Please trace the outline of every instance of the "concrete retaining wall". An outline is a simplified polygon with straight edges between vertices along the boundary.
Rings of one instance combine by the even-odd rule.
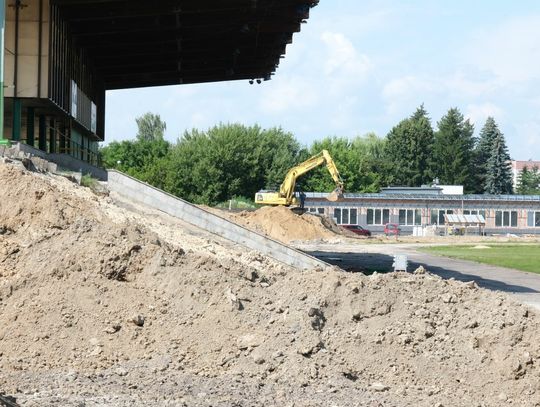
[[[15,143],[11,148],[18,153],[20,152],[31,157],[37,157],[55,163],[61,169],[77,172],[79,172],[83,175],[89,174],[93,177],[103,181],[107,181],[107,172],[105,169],[94,166],[86,162],[66,154],[54,153],[48,153],[23,143]]]
[[[202,209],[188,202],[173,196],[124,174],[111,169],[108,173],[108,183],[109,189],[123,196],[145,204],[219,236],[248,248],[258,251],[283,263],[301,269],[307,269],[319,266],[328,266],[328,264],[297,250],[224,219]]]

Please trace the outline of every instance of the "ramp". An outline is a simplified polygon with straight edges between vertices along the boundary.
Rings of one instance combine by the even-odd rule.
[[[309,255],[222,218],[181,199],[149,185],[125,174],[115,170],[108,170],[108,189],[132,200],[140,202],[148,206],[178,218],[188,223],[233,242],[266,255],[280,262],[299,269],[306,269],[329,266],[330,265]]]

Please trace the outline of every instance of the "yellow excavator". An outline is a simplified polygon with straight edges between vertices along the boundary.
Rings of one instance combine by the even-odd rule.
[[[300,199],[295,196],[295,187],[297,179],[301,176],[319,166],[325,164],[335,183],[336,187],[333,192],[328,195],[327,200],[334,202],[341,200],[343,196],[344,183],[334,162],[327,150],[322,150],[321,152],[298,165],[292,168],[288,171],[284,180],[280,187],[279,191],[269,191],[263,190],[256,193],[255,198],[255,203],[259,204],[270,205],[299,206],[303,209],[303,199]]]

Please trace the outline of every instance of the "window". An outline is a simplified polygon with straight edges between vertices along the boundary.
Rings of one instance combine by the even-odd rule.
[[[390,210],[388,209],[368,209],[367,212],[367,224],[370,225],[383,225],[387,223],[389,223],[390,215]]]
[[[518,218],[517,211],[496,211],[495,214],[495,226],[498,227],[517,227],[518,222]]]
[[[409,226],[416,225],[420,225],[421,223],[421,210],[419,209],[400,209],[399,212],[399,224],[402,225]]]
[[[337,208],[335,208],[334,211],[334,218],[337,224],[342,224],[341,209]]]
[[[535,211],[529,211],[528,213],[528,217],[527,226],[530,227],[540,227],[540,213],[539,211],[533,212]]]
[[[354,225],[358,224],[357,217],[357,209],[351,209],[350,212],[350,216],[349,223],[353,225]]]
[[[324,208],[317,208],[311,207],[308,209],[310,213],[316,213],[322,215],[325,213]]]
[[[355,208],[335,208],[334,211],[334,217],[337,224],[357,224],[357,209]]]
[[[432,209],[431,212],[431,222],[429,222],[433,225],[445,225],[445,221],[444,216],[446,214],[452,214],[455,212],[451,209]]]
[[[484,210],[463,210],[463,214],[466,215],[479,215],[486,219],[486,211]]]

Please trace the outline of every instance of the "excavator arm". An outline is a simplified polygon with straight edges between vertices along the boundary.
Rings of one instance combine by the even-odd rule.
[[[303,175],[319,166],[325,164],[333,179],[337,187],[328,198],[330,201],[338,201],[342,196],[344,185],[334,162],[327,150],[322,150],[321,152],[289,170],[286,175],[284,180],[280,187],[279,192],[273,192],[261,191],[256,194],[256,203],[274,205],[293,205],[298,203],[294,195],[295,188],[297,179]]]

